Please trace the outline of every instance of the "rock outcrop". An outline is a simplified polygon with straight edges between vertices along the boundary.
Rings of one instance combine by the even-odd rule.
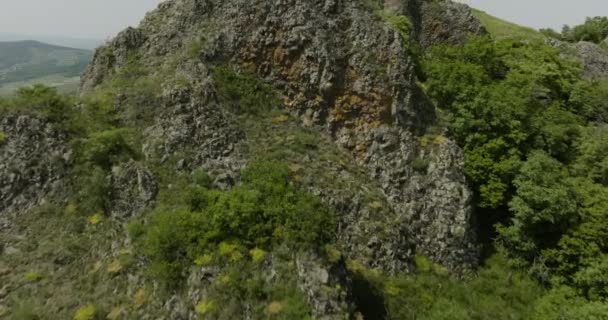
[[[175,0],[161,3],[158,10],[150,13],[137,29],[128,29],[107,45],[99,49],[83,80],[82,91],[91,90],[124,64],[129,54],[137,54],[149,66],[159,66],[173,54],[199,45],[192,59],[183,57],[181,72],[194,84],[192,91],[167,91],[168,102],[160,110],[163,115],[149,131],[150,141],[160,141],[147,149],[162,148],[167,156],[177,148],[191,148],[199,157],[195,164],[232,163],[229,167],[238,168],[241,163],[232,156],[233,144],[243,137],[236,129],[217,117],[225,117],[213,98],[213,84],[207,68],[219,64],[229,65],[270,81],[283,94],[285,107],[306,126],[319,128],[332,136],[336,144],[348,150],[373,180],[379,183],[395,216],[384,227],[391,238],[367,237],[365,245],[384,249],[375,254],[385,270],[397,272],[408,264],[394,260],[409,259],[411,254],[396,254],[414,239],[419,251],[456,270],[476,262],[475,236],[471,223],[470,195],[462,171],[463,155],[456,145],[448,136],[438,135],[430,146],[420,144],[421,136],[434,122],[434,108],[417,86],[413,60],[408,51],[408,42],[392,27],[366,6],[356,1],[309,1],[297,0],[276,2]],[[440,42],[462,42],[466,34],[483,32],[483,28],[470,14],[468,7],[450,2],[438,1],[420,3],[404,1],[396,4],[384,3],[385,7],[416,11],[418,21],[414,20],[422,46],[428,46]],[[414,169],[413,162],[426,162],[424,170]]]
[[[125,219],[137,216],[155,199],[158,191],[158,186],[156,180],[151,172],[141,164],[131,160],[124,165],[114,168],[110,180],[110,197],[111,201],[110,208],[110,214],[115,217],[121,219]]]
[[[569,43],[553,39],[548,40],[551,45],[559,49],[564,57],[578,61],[582,68],[582,77],[591,81],[608,79],[608,49],[606,49],[600,45],[590,42],[583,41],[576,43]]]
[[[0,119],[0,132],[4,133],[4,141],[0,142],[0,230],[8,226],[11,216],[24,212],[42,204],[50,194],[57,194],[65,188],[62,183],[68,172],[68,168],[72,160],[72,152],[66,142],[66,136],[49,123],[35,116],[23,114],[17,114]]]
[[[576,51],[579,59],[583,68],[583,77],[592,80],[600,80],[608,78],[608,50],[593,43],[587,42],[580,42],[573,45],[573,47]]]

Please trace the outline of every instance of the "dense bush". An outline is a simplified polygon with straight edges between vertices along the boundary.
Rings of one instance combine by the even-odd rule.
[[[608,17],[602,17],[598,16],[596,17],[587,17],[584,23],[579,25],[573,26],[565,25],[561,31],[561,33],[549,28],[542,29],[539,31],[545,35],[545,36],[563,41],[574,42],[584,41],[591,42],[598,44],[602,43],[606,39],[608,38]]]
[[[278,245],[286,245],[294,249],[313,249],[333,240],[335,222],[333,214],[321,204],[317,198],[293,186],[289,180],[289,169],[284,163],[260,161],[253,163],[244,171],[242,184],[229,191],[211,190],[199,185],[189,186],[186,206],[178,209],[159,209],[146,229],[144,240],[146,251],[154,263],[153,270],[155,275],[166,275],[172,280],[179,278],[180,270],[208,254],[217,262],[238,262],[246,255],[249,249],[258,248],[269,250]]]
[[[596,43],[600,43],[608,37],[608,17],[588,17],[583,24],[572,27],[565,26],[562,32],[562,36],[564,40],[569,41],[575,42],[580,41],[587,41]]]
[[[82,146],[82,156],[84,160],[101,167],[105,169],[110,169],[112,165],[116,164],[131,157],[135,158],[138,154],[130,147],[126,137],[129,133],[127,129],[111,129],[109,130],[92,133],[84,142]]]
[[[36,85],[29,87],[25,87],[18,89],[14,96],[0,102],[0,117],[12,112],[24,112],[31,113],[51,122],[53,122],[66,128],[70,128],[71,124],[71,120],[75,112],[74,103],[71,98],[64,97],[58,94],[55,89],[41,85]]]
[[[524,43],[512,40],[506,40],[496,43],[491,38],[474,38],[462,47],[439,47],[429,54],[425,64],[428,78],[426,85],[429,94],[441,108],[447,111],[447,117],[459,142],[464,148],[466,155],[466,170],[479,196],[479,205],[483,207],[498,208],[507,204],[512,192],[512,182],[522,161],[530,150],[543,149],[557,157],[567,157],[572,150],[572,138],[576,136],[578,117],[565,106],[571,89],[577,81],[577,67],[559,58],[559,52],[540,43]]]
[[[606,86],[604,82],[590,83],[581,79],[579,68],[574,62],[563,60],[558,51],[541,42],[513,40],[497,41],[484,37],[472,39],[462,46],[442,46],[434,48],[426,58],[424,66],[428,78],[425,84],[429,95],[443,111],[457,140],[465,151],[465,169],[476,195],[475,204],[482,234],[498,223],[495,236],[509,256],[509,263],[527,268],[536,279],[555,286],[568,286],[583,300],[600,301],[607,298],[604,287],[605,258],[608,248],[606,220],[608,141],[605,134],[606,104]],[[567,312],[588,312],[579,309]]]
[[[534,308],[534,302],[544,291],[533,280],[524,274],[510,270],[503,255],[497,254],[488,260],[475,278],[467,280],[457,279],[438,266],[434,265],[422,256],[417,259],[419,272],[414,275],[387,276],[368,270],[352,270],[357,275],[354,288],[364,307],[361,311],[366,319],[433,320],[446,319],[478,320],[493,319],[528,319]],[[360,281],[369,282],[366,286],[361,286]],[[375,299],[377,304],[373,304]]]
[[[218,95],[222,103],[231,110],[238,114],[259,115],[274,109],[280,105],[280,97],[271,86],[250,75],[238,73],[229,67],[219,66],[213,68],[213,78]]]

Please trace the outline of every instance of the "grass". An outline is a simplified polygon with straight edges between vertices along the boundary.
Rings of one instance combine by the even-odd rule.
[[[500,19],[480,10],[473,9],[473,15],[478,18],[492,36],[498,39],[510,38],[523,39],[532,39],[537,40],[546,38],[540,32],[532,28],[522,26]]]
[[[56,88],[59,93],[64,94],[74,94],[77,92],[80,81],[80,76],[72,77],[59,74],[53,74],[25,81],[21,81],[6,83],[0,85],[0,96],[8,96],[13,94],[18,88],[30,86],[36,84],[43,84],[50,87]]]

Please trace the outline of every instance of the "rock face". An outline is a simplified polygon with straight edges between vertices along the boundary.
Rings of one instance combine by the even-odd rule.
[[[588,79],[595,80],[605,79],[608,78],[608,50],[605,49],[593,43],[587,42],[579,42],[573,46],[580,58],[581,64],[583,68],[583,76]]]
[[[156,197],[158,190],[157,182],[151,172],[147,168],[132,160],[127,163],[114,169],[111,178],[111,198],[112,200],[110,214],[115,217],[124,219],[139,215]]]
[[[559,49],[564,57],[578,61],[582,67],[582,76],[589,80],[602,80],[608,78],[608,50],[601,46],[594,43],[582,41],[574,44],[560,41],[555,39],[548,40],[551,45]]]
[[[418,41],[424,50],[434,45],[445,43],[452,44],[463,44],[471,34],[478,35],[482,35],[487,33],[484,27],[479,20],[472,15],[471,8],[465,4],[443,0],[433,0],[429,1],[417,0],[410,0],[411,4],[408,4],[408,12],[414,21],[418,20],[418,26],[415,31]]]
[[[0,143],[0,229],[8,226],[11,216],[35,207],[43,203],[47,195],[58,192],[62,189],[61,183],[67,172],[68,167],[71,161],[71,151],[65,142],[65,136],[48,123],[36,117],[28,115],[12,115],[0,120],[0,130],[5,136],[4,141]]]
[[[107,45],[99,49],[82,82],[83,92],[93,89],[126,63],[128,54],[137,53],[149,66],[159,66],[174,53],[195,48],[194,57],[181,59],[179,71],[195,86],[189,91],[170,89],[164,94],[166,102],[155,125],[149,129],[149,151],[187,149],[198,155],[197,165],[210,166],[221,171],[222,165],[230,174],[243,163],[233,152],[233,145],[244,137],[234,126],[223,125],[225,114],[215,103],[209,66],[222,64],[253,73],[275,85],[283,95],[285,107],[306,126],[319,128],[331,136],[337,145],[349,151],[373,181],[379,184],[394,215],[383,224],[385,238],[365,227],[366,218],[355,218],[344,228],[345,238],[363,242],[354,247],[367,247],[381,263],[377,266],[389,272],[404,270],[412,253],[406,249],[413,240],[419,251],[455,270],[476,263],[475,235],[471,223],[470,193],[463,176],[463,154],[450,138],[441,134],[433,136],[430,144],[421,143],[424,134],[434,125],[435,109],[417,86],[413,60],[408,51],[408,44],[397,31],[361,2],[336,0],[227,1],[211,0],[174,0],[161,3],[156,11],[149,13],[138,29],[128,29]],[[383,5],[397,13],[411,16],[421,45],[425,47],[441,42],[460,42],[469,33],[480,33],[484,30],[466,6],[443,1],[388,1]],[[351,215],[360,217],[362,208],[350,208]]]

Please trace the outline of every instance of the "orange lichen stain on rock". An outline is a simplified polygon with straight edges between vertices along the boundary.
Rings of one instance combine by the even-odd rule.
[[[282,47],[278,47],[274,49],[273,56],[273,60],[275,63],[276,64],[283,64],[287,59],[289,55],[287,50]]]
[[[390,112],[390,103],[378,93],[373,93],[366,97],[356,94],[350,94],[342,96],[336,99],[335,105],[330,114],[331,120],[335,122],[343,122],[349,126],[358,126],[365,124],[373,127],[377,127],[391,122]],[[387,115],[387,110],[389,110],[389,114]]]
[[[285,67],[283,71],[283,75],[289,82],[293,83],[296,83],[300,81],[300,76],[301,72],[305,69],[305,65],[299,60],[289,65],[286,69]]]
[[[256,74],[257,72],[257,65],[255,62],[251,61],[246,61],[248,62],[244,62],[240,65],[242,65],[243,70],[251,74]]]

